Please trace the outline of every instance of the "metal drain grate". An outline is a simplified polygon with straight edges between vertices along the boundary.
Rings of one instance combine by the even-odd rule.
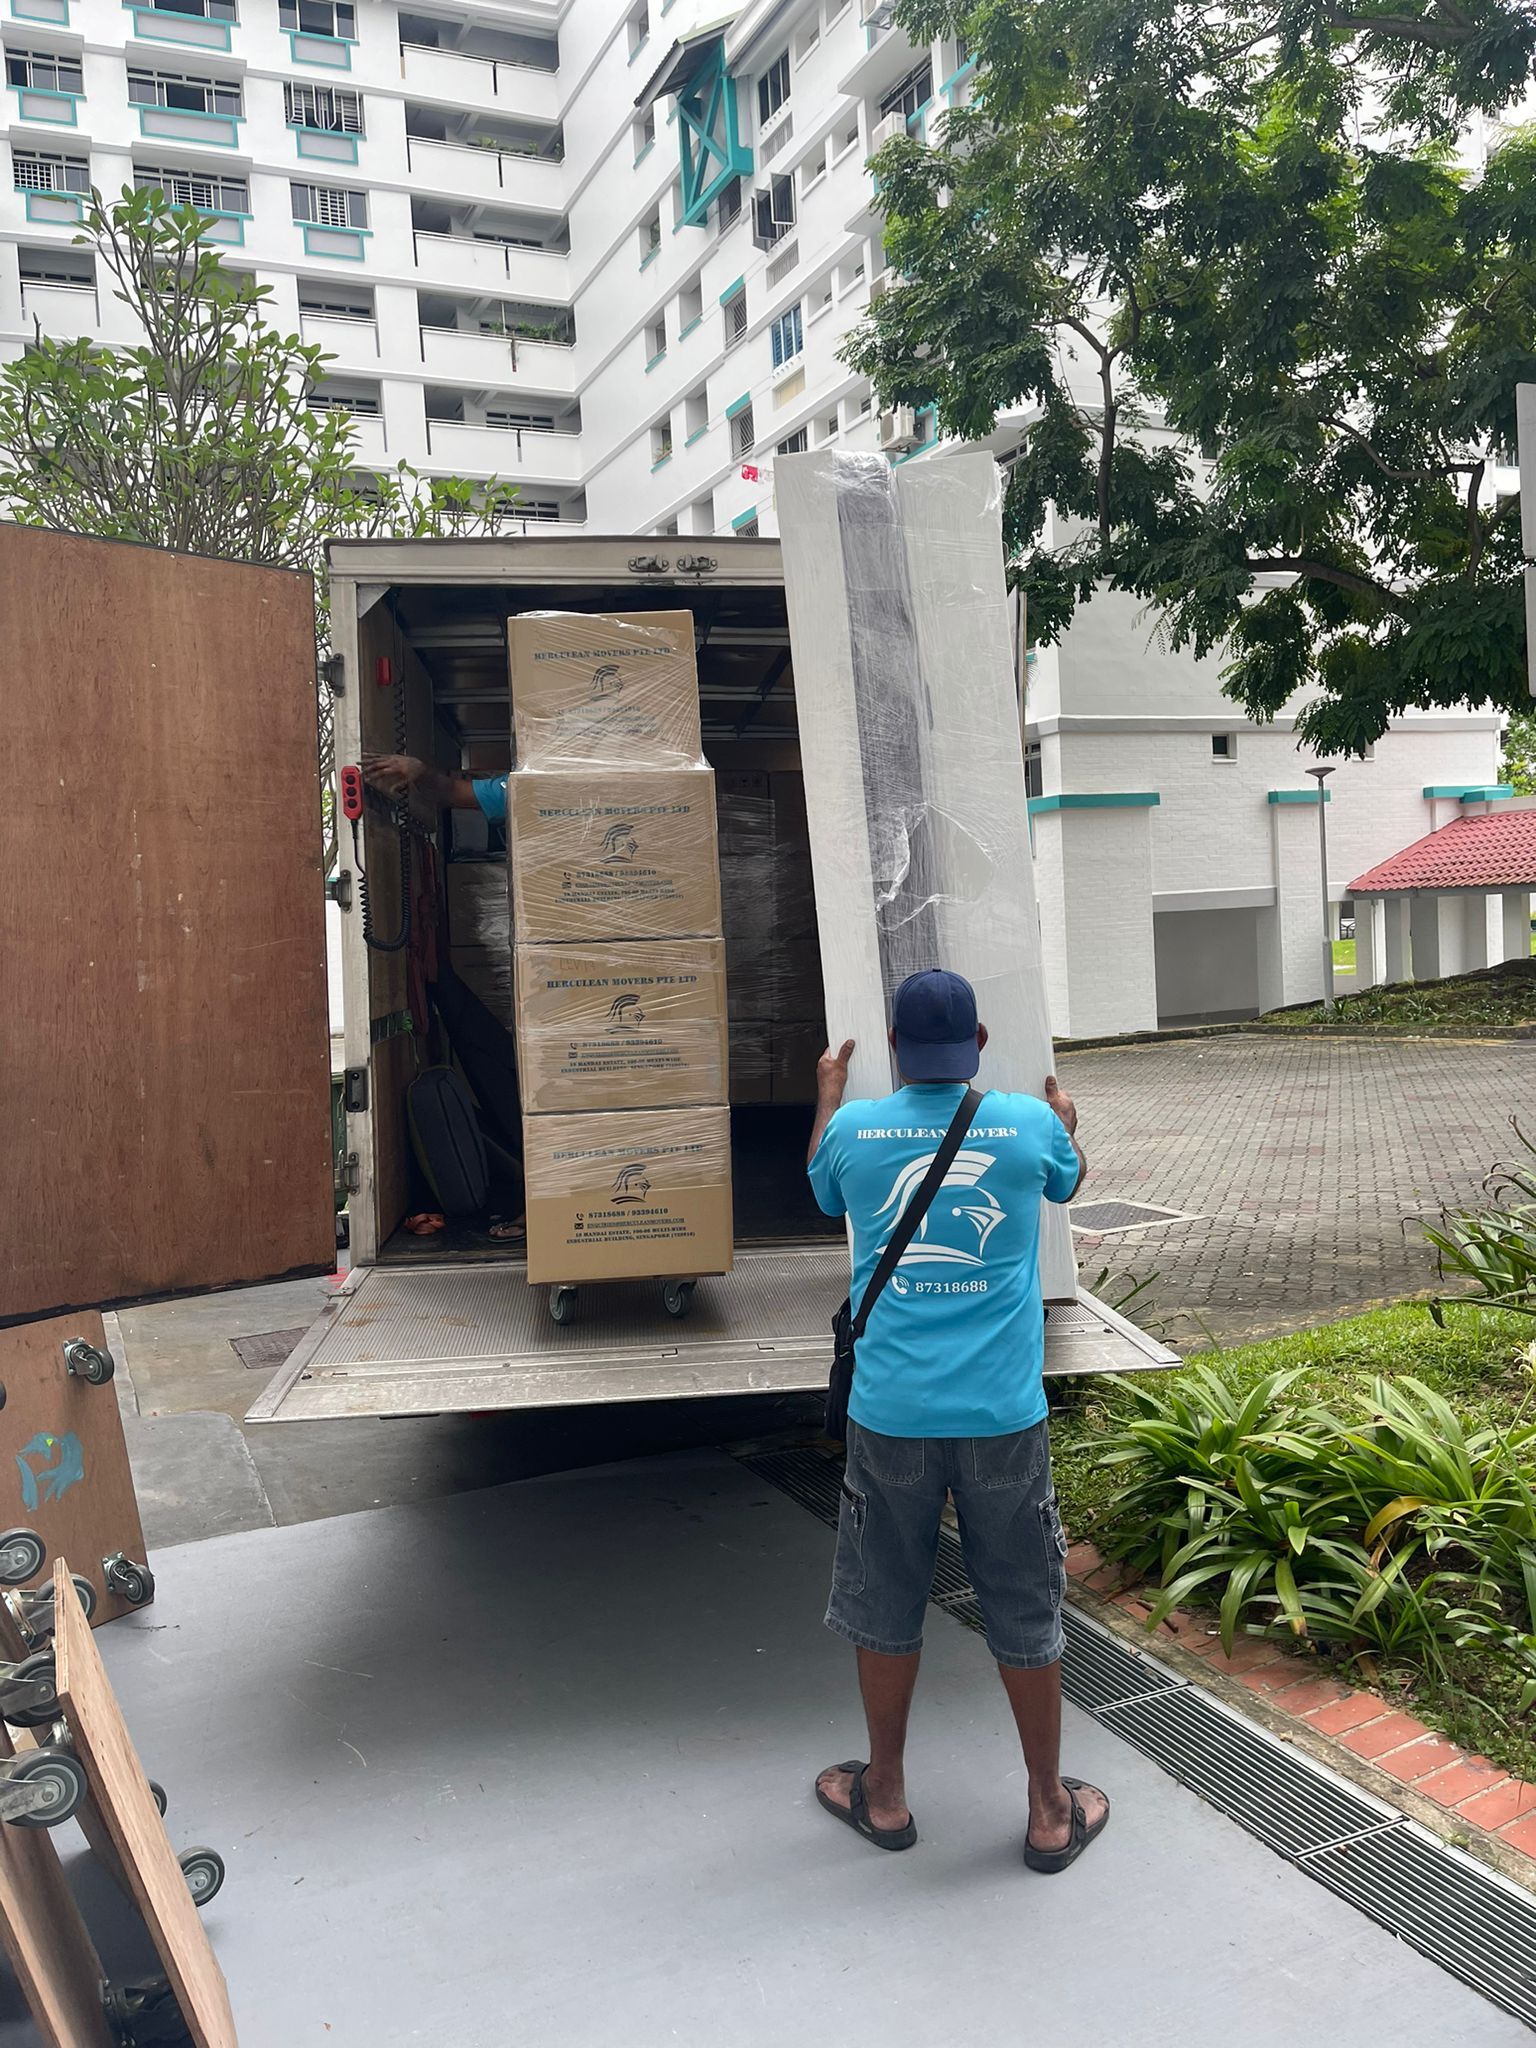
[[[1106,1200],[1082,1204],[1074,1204],[1069,1211],[1072,1230],[1095,1235],[1110,1234],[1173,1221],[1189,1220],[1184,1213],[1127,1200]]]
[[[1536,1900],[1235,1713],[1080,1613],[1066,1611],[1063,1694],[1220,1812],[1503,2010],[1536,2028]],[[840,1461],[821,1449],[744,1454],[741,1462],[832,1526],[838,1518]],[[980,1633],[983,1623],[957,1538],[948,1528],[941,1530],[932,1599],[946,1612]]]

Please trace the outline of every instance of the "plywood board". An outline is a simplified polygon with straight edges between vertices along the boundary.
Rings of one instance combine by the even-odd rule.
[[[0,1939],[46,2048],[113,2048],[113,2036],[102,2007],[104,1973],[61,1866],[51,1831],[0,1825]]]
[[[136,1563],[147,1560],[115,1384],[92,1385],[66,1371],[64,1341],[77,1336],[103,1352],[107,1348],[100,1315],[90,1312],[76,1313],[0,1329],[0,1380],[7,1396],[0,1410],[0,1528],[27,1527],[45,1543],[48,1563],[32,1584],[42,1583],[58,1555],[68,1554],[97,1590],[96,1624],[131,1610],[105,1583],[102,1559],[120,1550]]]
[[[0,954],[7,963],[5,1057],[0,1066],[7,1246],[0,1286],[0,1320],[329,1267],[334,1255],[329,1129],[329,1064],[311,580],[291,573],[0,524],[0,686],[6,706],[8,777],[0,818]]]
[[[55,1637],[58,1689],[75,1747],[89,1775],[92,1795],[128,1878],[130,1890],[149,1931],[196,2048],[236,2048],[236,2032],[225,1979],[204,1930],[84,1616],[70,1589],[67,1563],[61,1558],[54,1567],[58,1618]]]
[[[839,454],[789,457],[778,466],[777,484],[829,1034],[856,1039],[849,1097],[879,1097],[895,1085],[886,1039],[890,996],[904,975],[937,964],[968,974],[992,1036],[978,1077],[982,1086],[1041,1093],[1052,1059],[1035,900],[995,465],[982,453],[895,470],[881,457]],[[1041,1279],[1046,1299],[1073,1300],[1077,1281],[1065,1213],[1046,1204],[1041,1229]]]

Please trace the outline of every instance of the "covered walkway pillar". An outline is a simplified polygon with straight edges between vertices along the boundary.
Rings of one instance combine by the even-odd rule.
[[[1456,975],[1466,970],[1466,956],[1464,900],[1459,894],[1425,893],[1412,897],[1411,922],[1412,969],[1416,982]]]
[[[1383,962],[1386,982],[1390,984],[1403,983],[1414,977],[1410,954],[1410,929],[1411,897],[1392,895],[1381,899],[1383,918]]]
[[[1500,897],[1501,949],[1499,957],[1504,961],[1529,957],[1531,950],[1531,892],[1527,890],[1504,890]]]
[[[1357,992],[1381,984],[1390,978],[1386,970],[1385,941],[1387,904],[1381,897],[1360,897],[1355,902],[1355,936],[1356,956],[1355,987]]]

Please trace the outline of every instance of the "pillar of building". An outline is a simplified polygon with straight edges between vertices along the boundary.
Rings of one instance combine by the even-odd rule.
[[[1412,899],[1406,896],[1394,895],[1381,899],[1383,935],[1382,960],[1386,984],[1406,983],[1412,978],[1414,971],[1410,955],[1410,916]]]
[[[1311,791],[1271,794],[1272,868],[1275,896],[1274,906],[1258,911],[1259,963],[1259,1005],[1262,1012],[1323,998],[1323,930],[1316,799]]]
[[[1502,958],[1502,918],[1500,896],[1494,892],[1467,891],[1463,897],[1461,972],[1465,972],[1495,964]]]
[[[1413,978],[1419,982],[1455,975],[1464,971],[1466,962],[1466,918],[1464,901],[1459,894],[1425,894],[1412,897],[1411,934]]]
[[[1362,896],[1355,899],[1355,932],[1356,964],[1354,981],[1356,992],[1379,985],[1389,978],[1386,966],[1386,904],[1383,898]]]
[[[1500,943],[1499,960],[1527,959],[1531,952],[1531,892],[1527,890],[1504,890],[1498,899],[1500,908]]]
[[[1060,796],[1038,799],[1032,805],[1037,887],[1041,909],[1042,954],[1050,997],[1052,1027],[1058,1036],[1106,1036],[1157,1027],[1156,977],[1152,904],[1150,811],[1157,799],[1147,795]]]

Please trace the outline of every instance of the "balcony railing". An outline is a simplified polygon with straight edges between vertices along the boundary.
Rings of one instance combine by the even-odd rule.
[[[559,114],[556,73],[516,61],[472,55],[404,41],[400,44],[401,76],[409,90],[458,106],[489,107],[534,119],[554,122]]]
[[[458,196],[508,200],[538,210],[558,212],[563,208],[565,192],[562,162],[528,152],[412,136],[407,138],[409,168],[427,183]]]
[[[510,297],[564,303],[568,297],[568,259],[563,253],[417,229],[414,235],[416,267],[430,278],[485,288]]]
[[[301,309],[300,322],[302,337],[308,343],[324,348],[344,364],[362,360],[376,361],[379,354],[378,322],[372,317],[359,315],[321,314]]]
[[[567,347],[525,341],[511,334],[491,334],[453,327],[421,326],[421,358],[426,370],[457,382],[521,388],[556,395],[574,394],[576,384],[573,351]]]
[[[428,448],[433,460],[471,473],[525,477],[551,483],[575,483],[580,477],[580,437],[577,433],[497,427],[428,418],[427,425]]]
[[[77,339],[95,335],[100,325],[99,301],[96,286],[90,283],[72,284],[23,280],[21,287],[22,311],[28,323],[37,320],[45,334],[61,339]]]

